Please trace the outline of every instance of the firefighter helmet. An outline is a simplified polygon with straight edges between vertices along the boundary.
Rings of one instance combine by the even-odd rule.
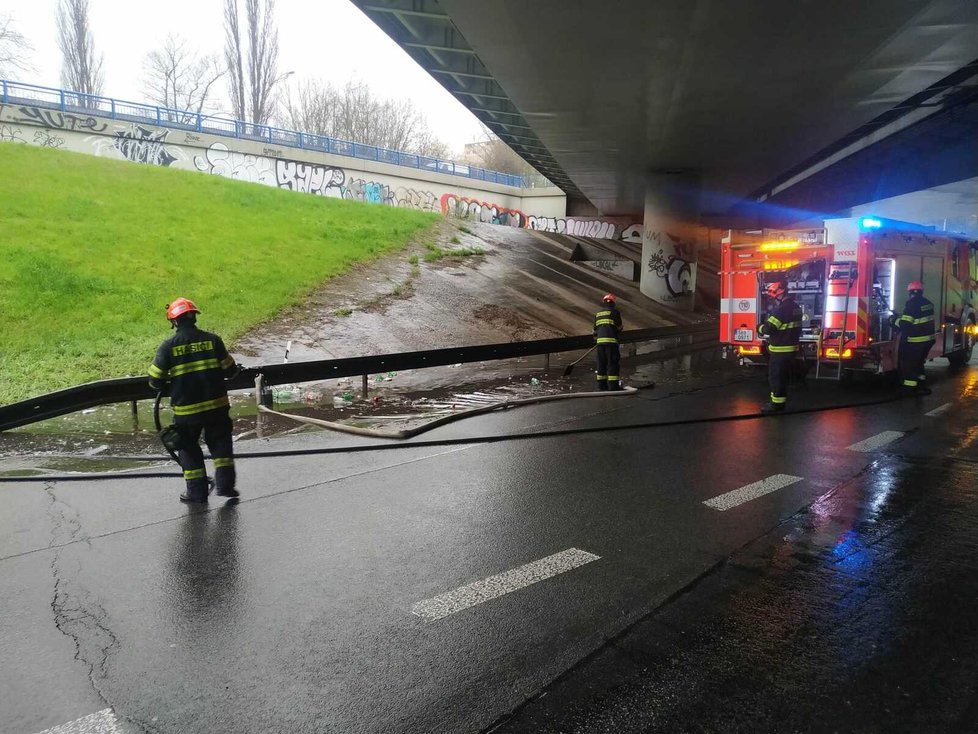
[[[166,309],[167,319],[171,321],[181,316],[192,313],[200,313],[200,311],[193,302],[188,299],[180,297],[168,304]]]
[[[912,292],[916,291],[923,292],[924,288],[922,282],[917,280],[910,282],[907,288],[908,292]]]
[[[616,304],[616,298],[612,293],[608,293],[603,296],[602,301],[609,303],[613,305]]]

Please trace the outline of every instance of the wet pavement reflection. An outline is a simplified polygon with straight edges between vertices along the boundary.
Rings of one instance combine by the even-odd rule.
[[[878,459],[864,471],[731,558],[668,605],[651,614],[520,709],[494,732],[782,731],[936,732],[978,730],[978,614],[978,578],[973,570],[978,540],[978,465],[954,460],[918,461],[892,456]]]

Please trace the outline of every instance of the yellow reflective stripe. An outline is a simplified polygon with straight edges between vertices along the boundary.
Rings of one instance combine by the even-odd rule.
[[[610,381],[616,381],[620,379],[620,376],[616,375],[610,375],[606,378]]]
[[[187,405],[177,406],[172,406],[174,415],[181,416],[191,415],[222,407],[229,406],[229,400],[227,396],[209,401]]]
[[[779,319],[773,315],[768,317],[767,322],[778,328],[782,326],[783,322]]]
[[[174,377],[194,372],[210,369],[219,369],[220,366],[216,358],[208,358],[210,359],[199,360],[176,365],[170,370],[170,376]]]
[[[771,392],[770,397],[771,402],[777,404],[782,404],[786,403],[786,397],[780,397],[776,396]]]
[[[614,321],[611,319],[600,319],[595,321],[596,325],[614,325]]]
[[[774,353],[789,353],[794,352],[798,350],[798,345],[782,346],[770,345],[768,348],[769,352]]]
[[[190,480],[204,478],[205,474],[205,471],[202,467],[201,469],[185,470],[183,474],[185,480]]]
[[[793,328],[799,328],[802,326],[802,322],[798,321],[793,321],[795,322],[790,322],[784,323],[777,328],[780,330],[787,330]]]
[[[617,344],[618,340],[612,337],[598,337],[596,344],[605,344],[612,343]]]
[[[595,316],[597,317],[610,316],[612,315],[612,311],[608,310],[604,310],[606,311],[602,311],[596,312]]]
[[[155,364],[151,364],[151,365],[148,371],[149,376],[155,378],[162,378],[166,376],[168,372],[158,368]]]
[[[915,325],[930,323],[934,321],[934,316],[927,316],[920,318],[914,319],[906,318],[909,322]]]
[[[919,336],[907,337],[907,343],[922,343],[931,341],[935,340],[933,335],[926,335],[924,336]]]
[[[233,458],[214,458],[213,461],[215,468],[229,467],[234,466],[234,462]]]
[[[596,379],[599,381],[603,381],[608,379],[608,377],[604,375],[596,375]]]
[[[916,387],[918,384],[917,380],[906,379],[902,381],[904,386],[912,387]]]
[[[229,355],[220,362],[221,368],[226,369],[234,365],[235,363],[233,358]]]

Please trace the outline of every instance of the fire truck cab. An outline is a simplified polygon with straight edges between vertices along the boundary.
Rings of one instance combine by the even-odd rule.
[[[766,341],[757,334],[757,327],[773,309],[764,287],[782,276],[803,313],[801,356],[813,365],[817,376],[838,378],[856,371],[882,373],[897,369],[898,331],[891,327],[890,316],[902,312],[910,281],[922,280],[925,296],[935,304],[935,344],[927,358],[946,357],[955,365],[969,361],[978,333],[978,242],[916,225],[873,217],[826,219],[822,227],[810,229],[728,231],[722,240],[720,341],[746,362],[766,363]]]

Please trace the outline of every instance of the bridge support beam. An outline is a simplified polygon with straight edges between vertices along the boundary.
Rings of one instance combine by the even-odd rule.
[[[692,310],[695,290],[700,184],[697,176],[683,173],[670,174],[649,174],[646,178],[646,189],[640,287],[642,293],[651,298],[677,307]]]

